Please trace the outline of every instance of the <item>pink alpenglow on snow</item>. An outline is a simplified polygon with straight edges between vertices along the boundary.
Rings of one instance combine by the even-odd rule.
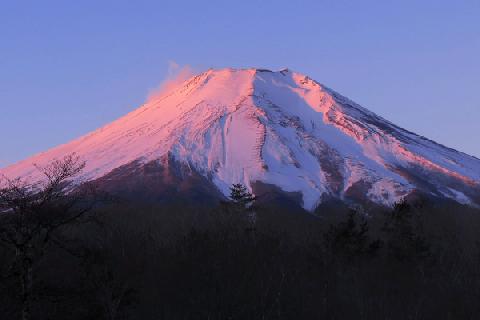
[[[146,104],[110,124],[80,138],[0,170],[7,177],[23,177],[33,182],[41,177],[32,164],[44,165],[52,160],[74,152],[87,162],[82,179],[93,180],[102,177],[118,167],[135,162],[146,164],[167,155],[193,168],[208,179],[226,196],[232,183],[241,183],[250,188],[255,181],[274,185],[287,192],[298,192],[302,194],[304,208],[312,210],[326,197],[347,198],[361,185],[366,198],[375,203],[390,205],[418,189],[465,203],[480,205],[480,200],[475,197],[480,181],[480,160],[476,158],[443,146],[396,126],[341,95],[304,75],[286,69],[276,72],[260,68],[210,70],[186,79],[189,69],[182,70],[178,77],[164,84],[159,92],[151,95]]]

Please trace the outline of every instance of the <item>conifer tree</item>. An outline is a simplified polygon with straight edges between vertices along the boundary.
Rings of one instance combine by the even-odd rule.
[[[232,202],[240,207],[244,209],[246,209],[250,208],[255,200],[255,198],[247,189],[244,185],[240,184],[233,184],[230,188],[230,197]]]

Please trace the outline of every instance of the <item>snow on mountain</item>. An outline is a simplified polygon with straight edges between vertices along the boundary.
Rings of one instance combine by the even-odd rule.
[[[134,163],[141,165],[169,156],[193,169],[211,181],[226,196],[232,183],[242,183],[250,187],[256,181],[274,185],[288,192],[301,192],[304,208],[312,210],[326,197],[344,199],[356,194],[376,203],[390,205],[415,190],[454,199],[460,202],[480,205],[480,160],[476,158],[443,146],[400,128],[304,75],[286,69],[276,72],[254,68],[208,70],[151,99],[143,106],[106,126],[69,143],[62,145],[0,170],[0,174],[11,178],[19,176],[34,182],[41,177],[32,164],[44,165],[53,159],[75,152],[87,163],[82,179],[95,180],[122,166]]]

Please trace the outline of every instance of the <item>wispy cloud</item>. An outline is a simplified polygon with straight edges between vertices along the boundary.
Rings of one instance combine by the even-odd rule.
[[[191,66],[187,65],[182,66],[177,63],[171,59],[168,63],[168,67],[167,76],[162,82],[157,89],[151,91],[148,96],[147,101],[151,101],[151,100],[159,97],[165,93],[169,91],[177,85],[183,82],[194,75],[194,71]]]

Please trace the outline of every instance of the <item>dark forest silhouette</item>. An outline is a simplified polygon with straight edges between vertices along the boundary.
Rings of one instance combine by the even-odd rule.
[[[232,185],[231,199],[213,207],[201,207],[179,203],[159,206],[110,201],[89,183],[73,188],[71,180],[80,173],[84,165],[73,155],[40,169],[46,177],[44,184],[33,186],[19,180],[7,181],[0,193],[0,319],[394,319],[478,319],[480,312],[480,210],[452,202],[436,203],[420,199],[398,203],[391,209],[378,208],[369,212],[362,212],[340,205],[321,208],[312,214],[270,203],[260,203],[241,185]]]

